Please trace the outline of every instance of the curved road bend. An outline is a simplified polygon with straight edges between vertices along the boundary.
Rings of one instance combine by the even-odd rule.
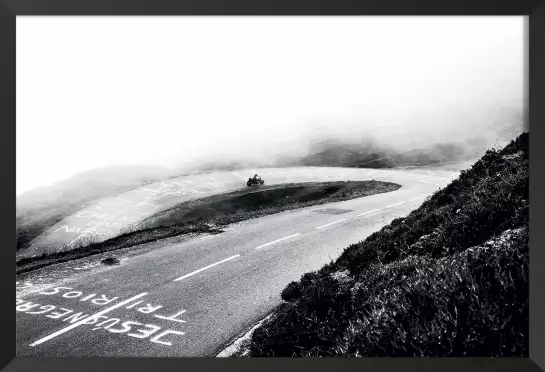
[[[307,173],[307,180],[324,179],[374,179],[399,183],[403,186],[396,191],[357,199],[279,213],[234,224],[222,234],[182,239],[176,242],[138,253],[122,253],[122,265],[109,267],[97,265],[99,257],[91,257],[21,275],[17,279],[17,356],[24,356],[213,356],[235,338],[263,318],[281,301],[280,292],[290,281],[298,279],[303,273],[318,269],[338,256],[348,245],[360,241],[392,220],[413,210],[429,195],[455,178],[458,172],[383,171],[356,169],[318,168],[317,174]],[[268,181],[274,176],[256,169]],[[293,176],[288,182],[302,182]]]
[[[393,171],[397,176],[402,175],[410,176],[403,170],[382,170],[343,168],[311,167],[298,167],[296,168],[272,168],[214,172],[177,177],[137,188],[112,197],[105,198],[60,221],[34,240],[29,249],[19,253],[20,256],[29,256],[42,253],[45,246],[52,250],[69,243],[72,248],[86,243],[90,237],[95,240],[103,240],[118,235],[131,225],[137,223],[159,211],[189,200],[226,192],[246,187],[247,177],[257,173],[263,176],[268,185],[295,182],[318,182],[338,180],[362,180],[391,175]],[[434,182],[433,173],[428,172],[427,182]],[[419,174],[412,170],[412,174]]]

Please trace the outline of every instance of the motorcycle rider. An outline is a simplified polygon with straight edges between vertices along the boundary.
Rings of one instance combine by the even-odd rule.
[[[262,184],[264,183],[260,176],[256,174],[253,177],[249,178],[247,182],[247,186],[250,186],[254,184],[256,185],[258,184]]]

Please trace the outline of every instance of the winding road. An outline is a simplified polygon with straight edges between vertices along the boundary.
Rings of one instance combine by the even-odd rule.
[[[245,187],[245,179],[258,172],[268,184],[344,180],[376,180],[393,182],[403,185],[397,191],[356,199],[283,212],[230,225],[222,234],[176,237],[114,252],[121,262],[118,266],[100,265],[101,255],[53,266],[18,276],[16,280],[17,296],[17,356],[124,356],[177,357],[214,356],[232,341],[267,315],[281,301],[280,292],[291,281],[299,279],[303,273],[318,269],[338,257],[347,246],[360,241],[395,218],[405,215],[420,205],[425,198],[457,177],[458,172],[453,170],[387,170],[306,167],[302,168],[261,169],[232,172],[220,172],[182,177],[172,180],[186,190],[192,185],[192,193],[177,193],[170,188],[160,200],[164,208],[189,199]],[[134,195],[146,194],[137,189],[83,210],[89,212],[101,207],[115,215],[120,213],[112,207],[116,200],[130,200],[147,208],[131,215],[141,219],[157,210]],[[51,228],[41,239],[72,241],[82,234],[75,231],[55,235]],[[165,189],[165,182],[144,187],[150,190]],[[68,221],[61,221],[60,226],[72,224],[82,217],[71,216]],[[159,192],[147,191],[155,197]]]

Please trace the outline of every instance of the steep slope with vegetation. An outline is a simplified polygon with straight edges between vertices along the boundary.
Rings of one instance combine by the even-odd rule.
[[[249,349],[250,356],[528,356],[528,196],[529,192],[528,133],[524,133],[501,150],[491,149],[468,170],[461,172],[459,178],[427,199],[420,207],[405,217],[397,219],[363,241],[348,247],[338,260],[327,265],[318,271],[303,275],[300,281],[290,283],[282,293],[283,302],[268,320],[253,333]]]

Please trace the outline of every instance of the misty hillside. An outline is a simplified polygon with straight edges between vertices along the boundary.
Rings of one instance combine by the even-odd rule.
[[[529,348],[528,308],[529,135],[524,133],[503,148],[488,150],[482,158],[448,185],[427,198],[421,206],[403,218],[398,218],[363,241],[347,247],[338,260],[327,265],[320,270],[303,275],[300,281],[290,283],[281,294],[284,301],[267,321],[253,333],[249,350],[251,356],[291,357],[296,356],[355,356],[366,357],[389,356],[420,356],[527,357]]]
[[[425,133],[420,139],[416,137],[407,143],[399,144],[399,137],[396,144],[389,144],[387,138],[378,139],[372,132],[368,136],[357,138],[322,138],[318,135],[313,138],[313,142],[309,147],[308,154],[297,157],[284,157],[278,161],[278,165],[289,166],[299,165],[308,166],[331,166],[377,168],[389,168],[409,166],[419,166],[449,162],[475,160],[482,156],[488,148],[495,146],[503,146],[523,132],[521,112],[508,106],[501,106],[486,120],[488,124],[475,127],[473,132],[465,130],[457,131],[455,127],[443,132],[439,138],[433,139]]]
[[[274,156],[258,156],[261,154],[242,154],[232,157],[226,156],[203,160],[198,160],[191,166],[179,170],[190,173],[222,170],[226,171],[242,169],[265,167],[323,166],[340,167],[389,168],[430,165],[462,161],[475,160],[484,154],[487,148],[504,145],[519,135],[523,130],[520,116],[514,115],[512,110],[497,110],[502,116],[502,121],[494,120],[485,128],[478,128],[482,132],[478,135],[452,136],[444,135],[441,139],[431,142],[428,138],[409,146],[398,146],[390,145],[384,140],[378,140],[372,136],[348,139],[329,134],[323,135],[309,135],[306,141],[301,140],[301,150],[295,153],[289,149]]]
[[[227,141],[220,146],[211,146],[204,151],[192,155],[191,161],[179,167],[179,172],[195,172],[219,170],[231,170],[264,167],[321,166],[388,168],[437,164],[452,162],[474,161],[482,156],[488,148],[504,146],[525,130],[525,105],[520,100],[511,99],[485,105],[476,103],[473,107],[451,107],[440,112],[421,110],[391,119],[385,111],[373,122],[364,118],[351,120],[339,118],[318,120],[305,128],[289,128],[273,133],[241,133],[239,139],[233,143]]]
[[[149,166],[114,166],[105,168],[91,170],[78,173],[68,179],[50,186],[40,188],[23,193],[17,197],[16,202],[17,250],[26,247],[28,243],[46,229],[70,215],[104,197],[108,197],[143,185],[161,180],[171,176],[168,168]]]
[[[369,140],[363,140],[359,143],[348,143],[341,140],[331,139],[320,141],[311,146],[309,154],[297,157],[283,157],[275,165],[280,166],[315,166],[379,168],[390,168],[412,166],[421,166],[448,162],[472,160],[482,155],[487,147],[484,139],[478,138],[462,142],[449,142],[437,143],[409,150],[399,151],[391,147],[376,144]]]
[[[466,150],[467,144],[446,143],[430,145],[430,147],[419,149],[413,149],[406,152],[400,153],[393,149],[375,146],[371,143],[349,144],[336,140],[325,140],[314,145],[309,155],[300,158],[295,161],[298,165],[309,166],[330,166],[353,167],[376,168],[391,168],[405,166],[414,166],[425,165],[450,161],[465,160],[477,157],[478,151],[472,153]]]

